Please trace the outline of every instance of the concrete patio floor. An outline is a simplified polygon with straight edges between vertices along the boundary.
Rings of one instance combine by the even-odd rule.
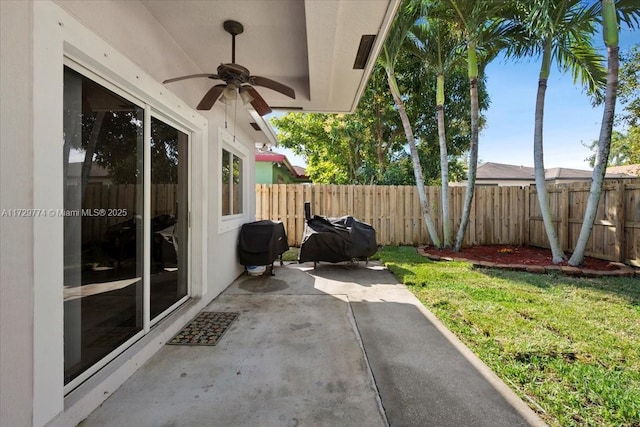
[[[488,426],[509,426],[544,425],[537,415],[462,344],[401,284],[386,269],[375,263],[357,265],[321,264],[315,269],[308,263],[276,267],[274,276],[240,277],[207,307],[204,311],[235,311],[241,314],[216,346],[194,346],[166,345],[83,422],[82,426]]]

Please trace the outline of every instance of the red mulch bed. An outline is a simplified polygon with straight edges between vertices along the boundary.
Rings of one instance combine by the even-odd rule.
[[[553,266],[552,255],[549,249],[528,246],[492,245],[464,247],[459,253],[452,250],[441,250],[431,247],[424,247],[424,253],[441,257],[458,258],[465,258],[472,261],[483,261],[501,264],[541,266]],[[620,266],[613,265],[608,261],[589,257],[585,257],[584,263],[580,268],[585,269],[603,271],[610,271],[617,270]],[[567,266],[566,261],[560,264],[560,266]]]

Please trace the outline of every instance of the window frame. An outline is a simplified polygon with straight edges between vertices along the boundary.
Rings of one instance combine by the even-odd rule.
[[[144,149],[146,158],[150,160],[144,164],[149,163],[149,175],[148,179],[150,188],[152,184],[151,175],[151,119],[159,120],[171,126],[175,129],[187,135],[188,141],[188,147],[186,159],[182,160],[187,163],[187,239],[187,259],[186,263],[187,267],[187,294],[175,302],[163,312],[155,317],[151,318],[150,306],[148,311],[149,315],[149,328],[154,326],[172,313],[179,307],[193,297],[193,293],[192,274],[194,266],[192,256],[193,247],[192,238],[192,226],[191,222],[192,208],[192,158],[194,135],[192,130],[182,124],[174,118],[152,107],[149,112],[149,139],[145,141]],[[151,194],[149,194],[149,208],[151,205]],[[152,215],[148,215],[150,221]],[[151,301],[145,300],[145,304]],[[145,165],[145,174],[147,169]],[[148,317],[145,313],[145,319]]]
[[[223,128],[218,128],[218,139],[219,143],[218,158],[218,214],[218,228],[219,234],[240,228],[248,219],[248,189],[247,185],[249,179],[248,174],[248,168],[249,152],[247,148],[233,136]],[[234,214],[223,215],[222,209],[223,203],[223,184],[222,180],[223,160],[223,150],[229,152],[232,156],[229,161],[233,164],[233,156],[238,157],[242,163],[240,179],[242,212]],[[233,179],[230,183],[233,187]],[[232,212],[234,207],[231,207]]]

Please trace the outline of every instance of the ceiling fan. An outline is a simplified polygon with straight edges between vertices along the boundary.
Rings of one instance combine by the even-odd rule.
[[[188,75],[164,80],[164,84],[187,79],[205,77],[215,80],[221,80],[226,83],[213,86],[204,96],[196,108],[200,110],[210,110],[215,103],[221,96],[227,99],[236,99],[238,93],[245,104],[249,102],[261,117],[273,111],[253,86],[262,86],[281,93],[295,100],[295,91],[286,85],[265,77],[251,75],[249,70],[235,62],[235,37],[244,31],[243,24],[233,20],[226,20],[223,24],[223,28],[232,35],[232,63],[221,63],[217,68],[217,74],[208,73]]]

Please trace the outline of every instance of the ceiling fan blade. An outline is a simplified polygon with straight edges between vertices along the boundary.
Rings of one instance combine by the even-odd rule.
[[[271,108],[269,106],[260,94],[253,87],[249,86],[244,86],[240,89],[249,93],[253,99],[251,102],[251,104],[256,111],[261,117],[272,112]]]
[[[212,79],[216,79],[221,80],[219,76],[215,74],[207,73],[203,73],[205,74],[199,74],[187,75],[175,78],[168,79],[164,81],[163,80],[163,84],[169,83],[182,80],[194,78],[207,77]]]
[[[219,84],[212,87],[204,96],[198,105],[196,110],[210,110],[214,104],[220,97],[227,85],[223,84]]]
[[[250,83],[257,86],[261,86],[266,87],[273,90],[281,93],[295,100],[295,91],[290,87],[278,82],[265,77],[257,76],[252,76],[250,79]]]

